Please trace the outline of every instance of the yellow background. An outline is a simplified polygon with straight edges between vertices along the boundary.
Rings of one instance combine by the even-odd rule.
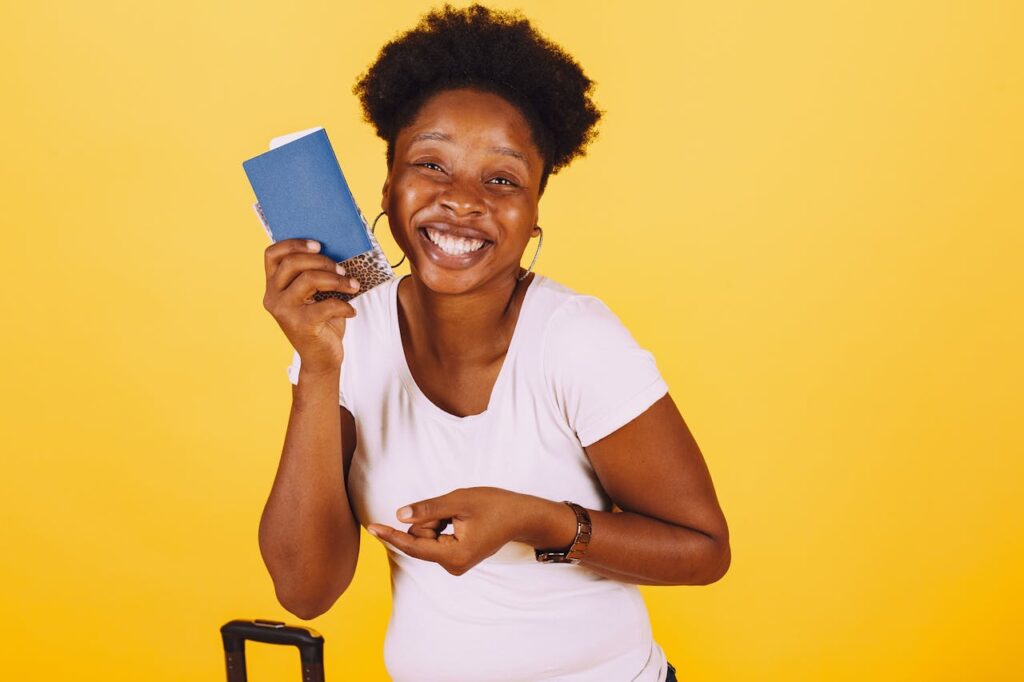
[[[732,533],[733,564],[724,580],[705,587],[643,587],[657,638],[684,680],[1021,680],[1022,472],[1021,400],[1024,53],[1020,2],[808,2],[522,2],[537,26],[581,61],[607,114],[590,154],[552,178],[540,209],[546,238],[537,271],[606,300],[656,358],[707,459]],[[0,11],[2,119],[2,488],[0,492],[1,678],[15,680],[223,680],[219,625],[235,616],[295,619],[277,604],[255,540],[258,520],[277,465],[289,408],[291,347],[262,305],[265,245],[241,162],[265,150],[270,136],[324,124],[365,213],[375,215],[384,174],[384,146],[362,120],[350,86],[389,38],[415,24],[427,3],[6,2]],[[312,622],[327,638],[327,679],[385,680],[381,649],[390,603],[385,549],[367,534],[354,584],[329,613]],[[299,679],[295,651],[249,645],[251,681]]]

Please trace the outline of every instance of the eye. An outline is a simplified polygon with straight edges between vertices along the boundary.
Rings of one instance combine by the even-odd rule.
[[[443,172],[443,168],[441,168],[438,164],[431,162],[423,162],[416,165],[427,167],[432,167],[437,170]]]
[[[517,186],[515,182],[512,181],[507,178],[499,176],[492,179],[492,181],[503,181],[498,184],[503,184],[507,186]]]

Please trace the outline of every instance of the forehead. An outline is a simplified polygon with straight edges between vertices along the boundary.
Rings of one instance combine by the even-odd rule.
[[[462,145],[507,145],[539,158],[539,154],[533,142],[529,125],[521,111],[507,100],[495,94],[465,88],[443,91],[426,100],[409,124],[399,131],[397,142],[400,146],[411,144],[416,137],[422,138],[422,133],[439,132],[450,138],[451,143]]]

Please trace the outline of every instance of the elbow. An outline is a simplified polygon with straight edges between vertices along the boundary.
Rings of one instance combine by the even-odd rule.
[[[705,585],[714,583],[722,579],[726,574],[731,564],[731,549],[728,537],[726,536],[714,540],[714,550],[711,561],[709,561],[710,566],[703,579],[696,584]]]
[[[326,613],[348,588],[354,576],[355,563],[354,558],[341,558],[333,561],[321,558],[300,558],[293,552],[280,552],[276,555],[270,552],[270,546],[261,535],[260,547],[272,582],[276,598],[280,605],[290,613],[304,620],[310,620]]]
[[[340,596],[341,592],[331,595],[300,594],[290,593],[280,589],[275,589],[276,597],[283,608],[293,615],[303,620],[311,620],[324,614],[330,609]]]
[[[329,609],[320,608],[314,605],[297,604],[293,605],[281,602],[283,607],[291,614],[303,620],[311,620],[325,613]]]
[[[351,581],[351,576],[336,575],[329,581],[308,576],[299,580],[291,579],[287,581],[274,581],[274,589],[277,600],[288,612],[303,620],[311,620],[326,613],[347,589]]]
[[[731,550],[728,533],[726,532],[715,534],[705,531],[697,531],[701,534],[700,541],[695,544],[692,541],[681,546],[681,555],[678,562],[680,575],[670,584],[679,585],[708,585],[723,579],[731,564]]]

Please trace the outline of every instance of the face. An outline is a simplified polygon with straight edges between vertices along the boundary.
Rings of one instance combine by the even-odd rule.
[[[393,236],[410,261],[413,273],[430,289],[439,293],[464,293],[514,278],[519,272],[519,263],[531,236],[536,236],[540,179],[544,162],[533,142],[528,124],[518,109],[499,95],[462,88],[444,91],[427,100],[410,124],[397,133],[393,162],[383,189],[381,207],[387,214]]]

